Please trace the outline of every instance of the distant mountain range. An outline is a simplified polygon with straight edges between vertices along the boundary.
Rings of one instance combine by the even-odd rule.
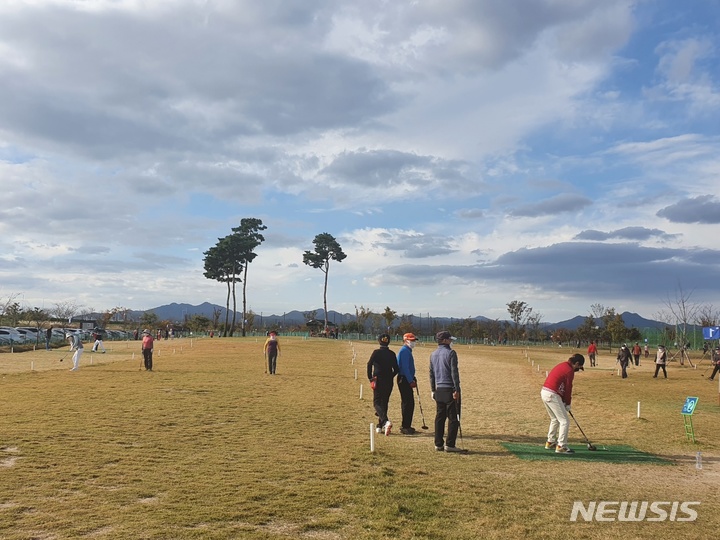
[[[226,311],[225,307],[206,302],[198,305],[172,303],[143,311],[131,311],[132,318],[138,320],[146,311],[155,313],[159,319],[180,322],[195,315],[201,315],[212,319],[215,312],[220,311],[220,320],[224,320]],[[305,325],[306,321],[305,312],[294,310],[280,314],[271,314],[255,313],[255,327],[281,327]],[[622,317],[626,327],[642,329],[647,328],[663,328],[668,325],[661,322],[644,318],[635,313],[623,312]],[[571,319],[554,323],[541,323],[542,328],[551,331],[560,328],[575,330],[584,323],[586,316],[579,315]],[[455,317],[426,317],[416,316],[419,326],[431,326],[431,322],[436,325],[445,326],[460,319]],[[355,314],[343,314],[330,310],[328,314],[328,320],[339,326],[355,320]],[[315,319],[324,320],[324,309],[315,309]],[[471,318],[480,321],[486,321],[493,320],[482,316]],[[242,312],[237,312],[237,321],[242,317]]]

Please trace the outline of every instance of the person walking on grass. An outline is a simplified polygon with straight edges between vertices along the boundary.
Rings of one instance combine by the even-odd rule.
[[[269,373],[273,375],[276,373],[276,366],[277,358],[280,352],[280,345],[277,339],[277,331],[271,330],[265,342],[264,347],[264,354],[267,360],[267,368]]]
[[[629,349],[626,344],[622,344],[624,345],[619,349],[617,356],[617,361],[619,362],[622,369],[622,377],[623,379],[628,377],[627,373],[627,369],[628,365],[632,362],[631,357],[631,353]]]
[[[388,417],[389,400],[393,389],[393,380],[398,372],[397,358],[395,352],[389,349],[390,338],[389,334],[384,333],[379,336],[378,340],[380,347],[373,351],[367,364],[367,376],[373,391],[373,404],[378,420],[376,431],[389,436],[391,432],[392,424]]]
[[[714,366],[713,372],[708,380],[713,382],[717,373],[720,372],[720,347],[717,347],[712,353],[712,363]]]
[[[148,329],[145,329],[142,333],[142,341],[141,348],[143,356],[144,362],[144,366],[147,371],[153,371],[153,359],[154,339]]]
[[[74,354],[72,358],[73,364],[73,368],[70,369],[70,371],[75,371],[79,370],[80,359],[84,350],[80,334],[78,333],[67,333],[66,338],[70,344],[70,352],[74,351]]]
[[[412,426],[412,422],[414,413],[415,401],[413,391],[417,386],[417,380],[415,376],[415,366],[413,354],[413,349],[416,343],[416,336],[412,333],[405,333],[403,336],[403,345],[397,355],[398,369],[397,386],[401,396],[401,408],[402,420],[400,432],[406,435],[412,435],[417,432]]]
[[[460,423],[459,417],[461,404],[461,392],[457,353],[451,348],[451,344],[455,339],[449,331],[440,331],[435,336],[438,347],[430,355],[430,384],[433,398],[436,403],[436,414],[434,424],[434,441],[436,451],[457,452],[464,451],[456,447],[456,441]],[[446,420],[448,425],[447,437],[444,438]]]
[[[544,383],[540,393],[542,401],[550,417],[550,424],[545,445],[545,449],[549,450],[554,449],[557,454],[571,454],[575,452],[567,446],[567,442],[569,426],[569,418],[568,414],[571,410],[572,390],[575,372],[584,370],[585,358],[580,354],[575,354],[566,361],[555,366],[549,373]]]
[[[635,364],[635,366],[639,366],[640,358],[642,350],[638,343],[636,342],[637,343],[633,346],[632,353]]]
[[[664,345],[659,345],[656,356],[655,365],[656,363],[655,372],[653,378],[657,378],[659,372],[661,368],[666,379],[667,377],[666,365],[667,361],[667,353],[665,349]]]
[[[594,340],[592,340],[588,348],[588,356],[590,360],[590,367],[595,367],[596,365],[597,345],[596,345]]]

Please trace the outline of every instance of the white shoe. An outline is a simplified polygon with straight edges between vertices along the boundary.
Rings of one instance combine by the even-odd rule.
[[[391,432],[392,425],[391,421],[388,420],[385,424],[384,429],[385,436],[389,436]]]
[[[382,433],[383,431],[382,427],[378,427],[380,426],[376,427],[376,433]]]
[[[80,369],[76,367],[73,368],[71,368],[70,371],[77,371]]]

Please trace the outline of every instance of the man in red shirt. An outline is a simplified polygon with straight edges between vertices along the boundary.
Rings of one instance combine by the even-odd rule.
[[[588,356],[590,360],[590,367],[594,367],[597,365],[596,364],[597,347],[593,339],[590,343],[590,344],[588,348]]]
[[[574,373],[584,369],[585,358],[580,354],[574,354],[567,361],[557,365],[550,371],[543,385],[541,392],[541,398],[551,419],[545,449],[555,449],[555,453],[566,454],[571,454],[575,452],[567,446],[567,441],[569,426],[569,418],[568,413],[571,409],[572,389]]]
[[[147,329],[143,331],[142,347],[142,351],[144,362],[144,366],[147,371],[152,371],[152,355],[154,346],[154,342],[153,338],[150,333]]]
[[[634,360],[636,366],[639,366],[640,357],[642,352],[641,348],[637,342],[636,343],[632,350],[632,352]]]

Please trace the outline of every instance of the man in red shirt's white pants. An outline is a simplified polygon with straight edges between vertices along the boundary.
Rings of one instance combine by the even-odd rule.
[[[586,359],[580,354],[575,354],[566,361],[554,367],[547,376],[541,391],[541,398],[551,419],[545,449],[555,449],[555,453],[568,454],[575,452],[567,446],[567,441],[569,426],[569,418],[568,413],[571,409],[572,389],[574,373],[580,370],[584,370],[583,366]]]

